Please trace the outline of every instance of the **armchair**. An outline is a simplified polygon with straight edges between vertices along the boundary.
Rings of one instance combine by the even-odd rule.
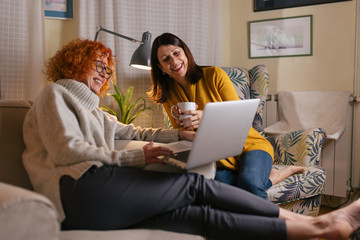
[[[324,169],[319,168],[320,152],[324,143],[326,138],[326,134],[324,130],[320,128],[306,130],[300,130],[280,135],[268,136],[266,137],[274,148],[274,157],[273,168],[278,169],[286,167],[286,165],[296,165],[305,167],[305,173],[293,175],[281,182],[271,187],[268,191],[268,200],[278,204],[284,208],[300,214],[316,216],[319,211],[321,199],[321,195],[325,190],[325,181],[326,175]],[[266,66],[262,65],[257,65],[249,70],[245,68],[233,67],[229,68],[223,67],[222,69],[227,73],[233,84],[237,92],[240,99],[259,98],[260,102],[258,109],[253,122],[253,127],[264,136],[264,128],[262,120],[262,116],[268,92],[269,82],[269,75]]]
[[[228,75],[233,84],[238,95],[241,100],[245,99],[258,98],[261,100],[254,118],[252,126],[265,137],[274,146],[274,157],[273,168],[278,169],[284,168],[290,165],[302,166],[306,169],[305,173],[295,174],[271,187],[268,191],[268,200],[275,203],[288,210],[305,215],[317,216],[319,212],[321,200],[321,195],[325,190],[325,186],[326,174],[324,169],[320,168],[320,153],[326,139],[326,134],[324,130],[319,128],[304,130],[299,130],[279,135],[265,136],[264,132],[263,117],[263,112],[266,102],[269,85],[269,74],[266,66],[262,65],[257,65],[249,70],[245,68],[237,67],[221,67]],[[171,128],[171,123],[165,111],[164,112],[164,120],[166,128]]]

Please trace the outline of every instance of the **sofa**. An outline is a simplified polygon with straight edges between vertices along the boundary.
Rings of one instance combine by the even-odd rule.
[[[151,240],[155,239],[160,240],[200,240],[205,238],[199,236],[156,230],[141,229],[108,231],[89,231],[85,230],[67,231],[61,231],[55,208],[51,202],[44,196],[34,192],[28,176],[22,164],[21,155],[25,148],[22,135],[22,127],[24,118],[32,103],[24,100],[9,100],[7,101],[0,101],[0,176],[0,239],[13,240],[101,240],[111,240],[115,239],[120,240]]]

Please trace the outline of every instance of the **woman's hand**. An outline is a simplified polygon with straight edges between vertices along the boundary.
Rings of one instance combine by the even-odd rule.
[[[203,111],[201,110],[191,110],[189,111],[185,111],[180,114],[183,115],[192,115],[192,117],[188,118],[182,119],[179,121],[180,127],[186,130],[198,129],[203,115]]]
[[[184,140],[193,141],[196,135],[196,132],[190,131],[185,131],[179,130],[178,135],[178,136],[180,140]]]
[[[148,165],[154,163],[165,164],[166,160],[168,157],[173,155],[173,153],[170,149],[163,147],[155,147],[153,146],[154,142],[151,142],[147,144],[143,147],[143,149],[145,157],[145,165]]]

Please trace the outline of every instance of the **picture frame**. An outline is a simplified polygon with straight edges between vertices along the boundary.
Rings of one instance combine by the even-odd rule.
[[[45,16],[46,18],[63,19],[73,19],[73,0],[44,0],[45,6]]]
[[[252,21],[248,22],[248,28],[249,32],[248,36],[249,46],[249,58],[261,58],[280,57],[303,56],[312,56],[312,23],[313,15],[303,15],[305,16],[300,16]]]
[[[254,0],[254,12],[262,11],[279,9],[304,6],[319,4],[332,3],[346,1],[353,1],[351,0],[290,0],[292,1],[286,0]]]

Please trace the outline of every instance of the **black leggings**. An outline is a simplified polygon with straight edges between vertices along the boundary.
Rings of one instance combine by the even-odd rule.
[[[286,239],[286,227],[284,219],[278,219],[279,211],[278,206],[238,188],[212,180],[207,179],[197,174],[186,173],[182,174],[156,172],[133,168],[123,168],[115,166],[104,166],[100,168],[92,167],[79,179],[75,180],[68,176],[62,176],[60,183],[61,198],[66,218],[62,224],[63,230],[75,229],[106,230],[137,228],[159,229],[177,232],[201,235],[209,239]]]

